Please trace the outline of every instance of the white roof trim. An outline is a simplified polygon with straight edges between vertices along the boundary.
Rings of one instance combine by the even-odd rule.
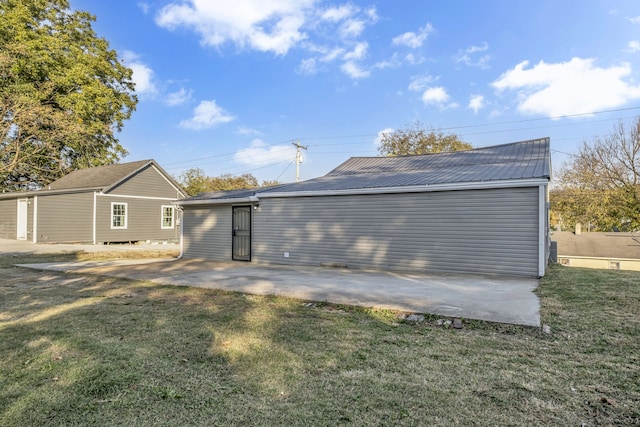
[[[258,197],[254,196],[238,198],[214,199],[209,199],[187,200],[178,200],[171,203],[181,206],[186,205],[209,205],[232,204],[241,204],[254,203],[259,201]]]
[[[273,192],[259,193],[256,195],[260,198],[304,197],[315,196],[346,195],[375,194],[425,192],[465,190],[481,189],[502,188],[525,187],[535,187],[548,184],[548,179],[544,178],[542,179],[527,179],[496,181],[490,181],[440,184],[397,187],[364,188],[354,189],[286,192]]]
[[[195,200],[179,200],[172,203],[178,205],[211,205],[249,203],[258,203],[260,199],[275,198],[351,195],[405,193],[447,191],[483,189],[525,187],[536,187],[548,184],[548,179],[544,178],[540,179],[528,179],[459,183],[395,187],[368,188],[335,190],[305,191],[285,192],[268,192],[260,193],[258,189],[256,194],[251,196],[240,198],[201,199]]]

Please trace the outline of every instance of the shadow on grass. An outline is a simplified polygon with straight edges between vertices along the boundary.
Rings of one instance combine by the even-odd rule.
[[[417,326],[400,322],[392,312],[196,288],[167,286],[96,276],[42,272],[4,266],[0,267],[0,409],[0,424],[13,425],[241,425],[376,425],[525,424],[534,419],[541,424],[621,424],[638,422],[638,358],[638,324],[632,298],[640,282],[639,276],[592,276],[554,269],[538,290],[543,304],[543,322],[551,324],[553,332],[548,336],[533,328],[468,321],[463,330],[436,328],[433,316]],[[629,328],[622,330],[615,320],[591,312],[594,298],[604,314],[617,306]],[[55,258],[49,255],[19,259],[15,263],[73,261],[73,254]],[[594,326],[606,337],[608,348],[603,348],[596,333],[586,334]],[[628,301],[614,297],[621,277],[625,284],[617,289]],[[575,284],[576,276],[586,284]]]

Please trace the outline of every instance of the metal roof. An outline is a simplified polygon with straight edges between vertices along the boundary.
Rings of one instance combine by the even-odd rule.
[[[250,197],[255,195],[259,189],[244,189],[223,191],[205,192],[189,198],[184,200],[195,201],[199,200],[222,199],[241,199]]]
[[[520,179],[550,179],[550,138],[542,138],[508,144],[463,151],[418,155],[387,157],[355,157],[351,158],[324,176],[299,183],[285,185],[272,191],[281,192],[340,190],[412,186],[497,181]]]
[[[219,202],[226,200],[230,202],[255,196],[267,196],[271,193],[298,193],[342,191],[385,188],[392,190],[418,186],[467,183],[532,179],[550,179],[551,167],[549,137],[456,152],[408,156],[386,157],[352,157],[324,176],[297,183],[279,185],[274,187],[205,193],[183,200],[187,202],[201,203],[211,199]]]
[[[301,182],[265,188],[206,193],[183,200],[187,202],[205,202],[210,199],[219,202],[225,200],[233,201],[242,198],[267,196],[271,193],[298,193],[342,191],[372,189],[401,189],[410,187],[431,185],[498,182],[511,180],[550,179],[550,141],[548,137],[526,141],[462,151],[421,155],[389,157],[352,157],[324,176]]]

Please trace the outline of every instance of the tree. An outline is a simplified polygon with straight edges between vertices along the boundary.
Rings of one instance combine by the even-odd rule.
[[[601,231],[623,230],[636,230],[640,228],[640,116],[629,126],[620,121],[608,136],[596,139],[591,142],[584,141],[577,155],[564,165],[559,174],[559,188],[551,193],[551,206],[564,221],[569,220],[571,228],[577,222],[591,222]]]
[[[217,177],[210,177],[206,176],[203,170],[199,168],[192,168],[183,172],[177,179],[188,194],[192,196],[207,192],[255,188],[259,187],[258,179],[249,173],[237,176],[230,174],[224,174]],[[276,180],[272,181],[265,181],[260,185],[264,187],[281,184]]]
[[[247,173],[242,175],[236,176],[229,174],[224,174],[217,177],[211,178],[209,180],[210,191],[223,191],[241,189],[257,188],[259,186],[258,181],[252,174]]]
[[[266,180],[262,182],[261,187],[271,187],[279,185],[281,185],[281,183],[277,180]]]
[[[445,134],[441,131],[437,131],[433,129],[425,130],[420,122],[416,121],[405,129],[398,130],[388,133],[382,134],[378,150],[381,155],[389,156],[423,154],[446,152],[472,149],[473,146],[463,141],[455,134]]]
[[[0,189],[14,191],[41,187],[75,169],[113,163],[127,154],[115,136],[134,110],[137,103],[131,69],[124,66],[106,40],[97,36],[90,25],[96,18],[86,12],[70,10],[68,0],[0,0]]]
[[[199,168],[192,168],[181,173],[177,180],[188,194],[192,196],[202,193],[206,192],[211,191],[208,185],[209,178],[205,175],[203,170]]]

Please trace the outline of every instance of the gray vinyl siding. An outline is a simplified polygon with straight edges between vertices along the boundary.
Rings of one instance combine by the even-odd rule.
[[[0,200],[0,215],[2,219],[0,222],[0,238],[9,239],[16,239],[17,235],[17,199],[8,199],[4,200]]]
[[[260,200],[260,208],[254,212],[252,256],[254,261],[266,263],[320,265],[324,264],[345,265],[351,268],[458,272],[538,276],[538,187],[521,188],[393,194],[266,199]]]
[[[183,229],[183,256],[187,258],[200,258],[219,261],[230,261],[232,254],[232,205],[218,205],[197,208],[186,206],[184,208],[182,223]]]
[[[125,197],[98,195],[96,199],[96,243],[142,241],[150,240],[154,241],[175,240],[179,239],[179,227],[177,223],[178,210],[174,210],[174,227],[169,229],[162,229],[162,206],[171,204],[171,200],[143,199]],[[111,229],[112,214],[111,203],[123,203],[127,205],[127,229]]]
[[[155,197],[162,198],[177,199],[182,197],[176,188],[165,179],[158,170],[151,166],[149,166],[125,180],[119,185],[108,192],[114,194],[136,196]]]
[[[45,196],[41,195],[37,197],[37,242],[92,242],[93,193],[88,192],[84,193],[60,194]],[[30,203],[29,207],[30,213],[33,208],[34,203]]]

